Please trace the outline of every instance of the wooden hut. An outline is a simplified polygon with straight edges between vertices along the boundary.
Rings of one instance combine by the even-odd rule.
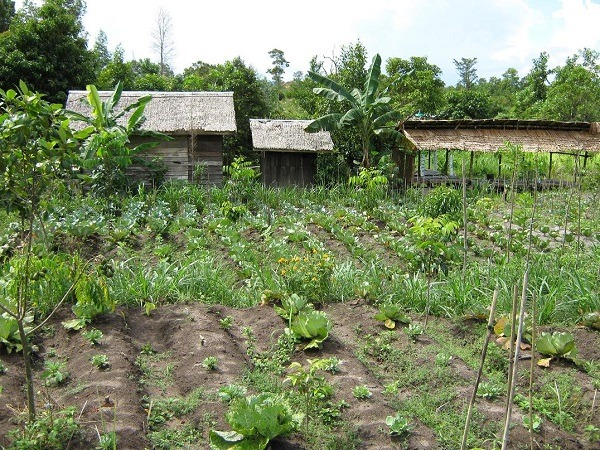
[[[309,133],[304,130],[311,120],[284,120],[250,119],[250,125],[254,150],[261,153],[260,161],[262,180],[265,185],[286,186],[294,185],[302,187],[314,185],[317,168],[316,164],[317,154],[333,151],[333,143],[329,132],[324,131],[313,133]]]
[[[233,92],[157,92],[123,91],[117,109],[130,105],[142,96],[149,94],[152,98],[145,108],[145,121],[140,129],[159,132],[169,135],[173,140],[160,142],[157,146],[138,155],[147,160],[159,157],[166,166],[165,180],[184,180],[207,184],[221,185],[223,178],[222,170],[223,162],[223,136],[236,133]],[[69,91],[66,108],[85,115],[90,115],[91,111],[86,99],[87,91]],[[143,180],[147,174],[143,165],[133,165],[128,170],[132,175]],[[132,136],[130,140],[133,146],[149,141],[157,141],[148,137]],[[102,100],[106,100],[113,92],[99,91]]]
[[[525,152],[546,152],[550,154],[548,177],[552,174],[552,154],[565,154],[583,157],[585,165],[590,152],[600,152],[600,125],[594,122],[567,122],[539,120],[494,119],[457,120],[410,120],[399,123],[397,129],[405,135],[407,147],[411,150],[421,152],[421,151],[454,150],[471,151],[469,174],[472,170],[474,152],[496,152],[510,143],[519,147]]]

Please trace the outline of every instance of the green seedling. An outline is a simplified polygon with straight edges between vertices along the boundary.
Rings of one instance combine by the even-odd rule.
[[[435,365],[440,367],[444,367],[448,366],[450,362],[453,358],[451,354],[445,353],[437,353],[435,359]]]
[[[213,371],[217,369],[218,362],[217,358],[213,356],[209,356],[204,359],[201,364],[203,368],[204,368],[209,371]]]
[[[140,351],[141,354],[146,355],[151,355],[155,353],[157,353],[156,352],[153,347],[150,343],[147,343],[143,345]]]
[[[325,363],[323,370],[335,374],[339,373],[341,371],[340,366],[345,362],[336,357],[329,357],[331,358],[324,359]]]
[[[390,304],[386,305],[381,305],[378,313],[373,317],[377,320],[383,322],[385,327],[389,329],[393,329],[396,327],[396,323],[399,322],[405,324],[410,324],[410,318],[402,311],[398,305]]]
[[[227,316],[224,318],[219,320],[219,323],[220,327],[224,330],[230,330],[233,324],[233,317],[231,316]]]
[[[494,383],[488,382],[483,382],[479,384],[477,392],[477,396],[490,400],[495,399],[502,395],[504,391],[502,387]]]
[[[372,393],[366,385],[358,385],[360,386],[355,386],[353,389],[353,396],[358,399],[360,400],[364,400],[372,397]]]
[[[91,329],[86,331],[82,331],[82,336],[89,342],[91,346],[98,345],[100,345],[100,343],[103,337],[103,335],[102,331],[94,328]]]
[[[600,330],[600,312],[596,311],[598,312],[594,312],[586,314],[583,319],[581,323],[583,325],[592,329],[599,330]]]
[[[244,386],[234,384],[230,384],[219,389],[218,394],[218,398],[225,403],[230,403],[233,399],[245,397],[247,390]]]
[[[408,336],[413,342],[417,340],[418,337],[422,335],[424,331],[423,326],[423,325],[417,322],[413,323],[411,323],[408,327],[404,329],[405,332]]]
[[[541,417],[537,414],[533,415],[532,423],[530,425],[530,417],[528,414],[523,416],[523,424],[526,429],[530,431],[539,432],[541,429],[542,422],[543,422]]]
[[[0,360],[0,375],[2,375],[6,373],[7,371],[7,369],[5,365]]]
[[[70,373],[64,370],[66,366],[66,362],[56,361],[46,361],[44,365],[45,369],[42,373],[41,377],[45,380],[45,384],[51,386],[57,386],[62,384],[68,380]]]
[[[98,354],[91,357],[91,363],[100,370],[105,369],[107,369],[110,365],[108,356],[104,354]]]
[[[537,364],[543,367],[548,367],[552,359],[557,358],[563,358],[572,360],[576,358],[577,352],[573,335],[567,332],[556,332],[550,333],[546,332],[542,332],[536,341],[536,350],[541,354],[549,357],[540,359]]]
[[[389,434],[393,436],[401,437],[408,434],[412,428],[412,426],[407,418],[398,413],[394,416],[387,416],[385,421],[389,428]]]
[[[588,440],[592,443],[600,443],[600,428],[590,424],[590,425],[585,426],[584,431]]]

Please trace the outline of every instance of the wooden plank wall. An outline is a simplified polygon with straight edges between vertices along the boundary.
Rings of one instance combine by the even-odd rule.
[[[261,152],[261,173],[262,181],[265,185],[282,186],[291,186],[308,187],[313,185],[315,181],[316,171],[316,161],[317,155],[313,153],[271,152]]]
[[[223,180],[222,167],[223,163],[222,136],[218,135],[199,135],[194,137],[187,135],[175,135],[171,141],[162,141],[154,148],[141,152],[138,156],[148,161],[158,157],[163,161],[166,167],[165,181],[176,180],[185,180],[191,182],[196,182],[206,185],[221,185]],[[132,165],[128,170],[133,177],[146,184],[151,184],[148,170],[142,165]],[[143,137],[132,137],[132,146],[147,142],[155,142],[153,138]]]

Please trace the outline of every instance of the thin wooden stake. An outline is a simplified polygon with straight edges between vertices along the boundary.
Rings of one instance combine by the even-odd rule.
[[[503,438],[502,450],[506,450],[507,449],[510,425],[510,421],[512,413],[513,398],[515,392],[516,384],[515,380],[517,375],[518,362],[520,353],[520,343],[522,338],[524,321],[525,306],[525,302],[527,295],[529,273],[529,269],[526,269],[523,280],[523,284],[521,294],[521,301],[519,313],[519,323],[517,331],[517,335],[515,345],[514,357],[511,381],[509,388],[509,396],[507,400],[507,413],[505,419]]]
[[[480,361],[480,364],[476,380],[473,392],[470,399],[461,445],[461,450],[466,449],[468,433],[472,414],[472,409],[475,401],[478,388],[482,374],[488,346],[493,330],[493,324],[497,300],[499,292],[499,288],[497,286],[494,291],[487,327],[487,333],[485,338]]]

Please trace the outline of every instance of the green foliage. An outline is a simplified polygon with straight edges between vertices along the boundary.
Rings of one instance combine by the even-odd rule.
[[[284,435],[296,430],[301,422],[302,416],[297,414],[293,414],[289,405],[283,397],[269,393],[264,393],[247,397],[234,398],[231,402],[225,418],[233,430],[228,432],[210,430],[210,447],[218,450],[231,449],[252,449],[261,450],[267,447],[270,440],[277,436]]]
[[[433,218],[437,218],[444,215],[454,219],[462,213],[462,193],[457,189],[443,185],[435,188],[428,193],[423,203],[419,205],[418,211],[420,215]]]
[[[599,330],[600,330],[600,312],[592,312],[584,315],[583,320],[582,318],[581,324],[592,329]]]
[[[413,428],[408,419],[399,413],[394,416],[387,416],[385,422],[389,429],[389,435],[401,437],[407,435]]]
[[[281,300],[281,306],[274,305],[275,312],[290,323],[295,316],[304,311],[310,311],[314,309],[313,305],[308,302],[306,298],[294,293],[295,294],[287,295],[283,296]]]
[[[496,399],[505,392],[505,389],[500,385],[491,381],[489,382],[483,382],[479,384],[477,392],[477,396],[490,400]]]
[[[390,123],[400,120],[400,114],[389,105],[392,98],[385,96],[385,92],[379,92],[381,69],[381,58],[378,53],[373,59],[362,93],[356,87],[350,91],[332,79],[313,71],[309,71],[309,76],[323,87],[313,89],[314,93],[327,99],[350,105],[350,109],[343,113],[330,113],[315,120],[306,127],[306,131],[311,132],[322,130],[333,131],[348,128],[356,127],[361,140],[362,156],[361,165],[366,168],[371,167],[370,158],[371,154],[375,149],[375,137],[388,138],[394,141],[400,139],[400,133]]]
[[[526,429],[530,431],[538,432],[542,429],[541,428],[543,422],[542,418],[538,415],[534,413],[532,420],[529,419],[531,419],[529,415],[525,414],[523,417],[523,424]],[[530,423],[531,420],[531,425]]]
[[[413,322],[408,325],[409,326],[404,329],[404,331],[407,335],[412,341],[416,341],[416,339],[424,333],[424,328],[422,324],[417,322]]]
[[[42,98],[42,94],[31,92],[24,82],[20,82],[18,91],[11,90],[5,91],[0,90],[0,171],[2,178],[0,185],[0,204],[10,211],[17,211],[22,219],[29,219],[37,215],[40,202],[44,193],[53,182],[71,171],[78,142],[69,127],[69,122],[61,105],[49,103]]]
[[[116,302],[110,294],[105,277],[99,274],[84,274],[77,283],[75,290],[76,303],[72,307],[72,311],[78,318],[62,322],[63,326],[67,329],[72,330],[78,330],[84,327],[99,315],[115,311]]]
[[[238,156],[230,164],[223,167],[223,172],[228,176],[225,187],[233,201],[246,203],[250,201],[253,197],[257,187],[257,181],[260,176],[259,172],[255,170],[253,162],[242,156]]]
[[[217,370],[218,363],[218,359],[216,357],[212,356],[207,356],[209,357],[204,358],[201,364],[203,368],[209,371],[213,371]]]
[[[7,353],[12,353],[12,351],[20,352],[22,349],[21,341],[18,330],[18,323],[16,318],[4,312],[0,316],[0,341]],[[26,316],[24,322],[25,324],[30,325],[33,323],[33,316]],[[27,326],[26,331],[30,330],[31,326]],[[6,305],[10,308],[12,307]]]
[[[103,334],[101,330],[94,328],[82,332],[82,336],[93,346],[98,345],[100,345],[102,339],[104,335]]]
[[[68,380],[70,376],[69,372],[65,370],[66,366],[66,362],[61,361],[47,360],[44,364],[44,370],[41,375],[42,379],[44,379],[45,384],[49,386],[58,386],[64,383]]]
[[[99,370],[103,370],[109,368],[110,364],[108,356],[105,354],[98,354],[92,356],[91,361],[92,365],[99,369]]]
[[[222,329],[227,330],[231,329],[231,328],[233,324],[233,317],[231,316],[227,316],[224,318],[219,320],[219,324]]]
[[[117,110],[117,106],[120,102],[123,89],[123,83],[119,82],[112,93],[103,101],[94,85],[87,85],[88,94],[86,98],[91,111],[91,118],[71,112],[72,117],[89,125],[80,133],[87,137],[81,149],[81,158],[83,168],[89,171],[89,175],[82,176],[85,181],[90,184],[93,192],[106,197],[115,193],[124,191],[130,186],[125,171],[133,162],[133,157],[141,151],[156,146],[158,142],[147,142],[134,147],[130,147],[130,136],[134,133],[146,136],[150,136],[158,140],[170,140],[173,139],[161,133],[144,131],[140,129],[145,119],[144,114],[145,107],[151,99],[150,95],[142,96],[135,101]],[[125,123],[121,124],[119,119],[128,115]]]
[[[327,339],[332,328],[331,322],[324,311],[316,311],[302,311],[292,319],[290,330],[299,337],[309,341],[304,347],[305,349],[316,348],[321,348],[323,341]]]
[[[13,440],[6,450],[62,450],[68,447],[69,444],[79,432],[80,426],[76,418],[77,411],[75,407],[70,407],[60,411],[45,410],[33,421],[28,422],[23,429],[10,430],[9,435]]]
[[[411,224],[405,239],[412,245],[412,259],[411,264],[414,269],[420,270],[429,275],[436,273],[440,271],[447,273],[450,265],[457,257],[457,253],[452,240],[457,233],[459,227],[458,223],[448,219],[444,216],[435,218],[415,216],[410,220]]]
[[[293,293],[305,298],[312,303],[323,303],[329,299],[331,295],[331,281],[334,268],[334,261],[332,255],[328,252],[314,249],[301,255],[295,255],[288,258],[282,257],[277,260],[277,264],[278,272],[281,277],[285,287],[286,292]]]
[[[394,329],[396,326],[396,321],[405,324],[410,324],[410,318],[404,313],[399,305],[387,303],[383,304],[379,307],[379,312],[373,317],[379,321],[384,322],[385,327],[389,329]]]
[[[545,362],[549,363],[549,360],[554,357],[559,357],[572,359],[576,358],[577,352],[573,335],[568,332],[541,332],[535,342],[535,348],[540,354],[551,357],[549,358],[538,362],[538,365],[547,365]]]
[[[39,7],[30,1],[22,8],[11,22],[9,30],[0,34],[0,59],[3,63],[0,67],[0,86],[16,86],[21,79],[40,92],[44,93],[51,102],[64,103],[68,89],[83,88],[84,84],[94,79],[94,65],[92,52],[88,50],[87,39],[82,20],[85,10],[85,2],[81,0],[46,0]]]
[[[358,385],[360,386],[355,386],[352,391],[354,397],[360,400],[364,400],[372,397],[372,393],[366,385]]]
[[[230,403],[233,399],[237,398],[241,398],[245,396],[248,390],[243,386],[235,384],[231,384],[220,388],[218,392],[218,395],[221,400],[226,403]]]

